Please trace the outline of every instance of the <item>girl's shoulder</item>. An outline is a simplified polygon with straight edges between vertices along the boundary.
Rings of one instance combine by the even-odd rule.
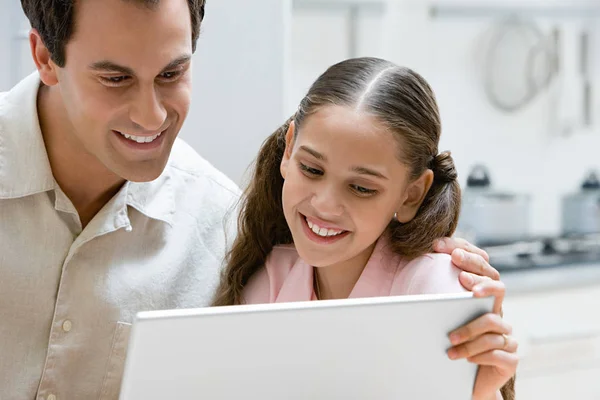
[[[460,284],[459,277],[461,270],[453,264],[450,255],[437,253],[431,253],[409,260],[400,260],[394,280],[392,290],[392,295],[428,294],[455,293],[465,292],[467,290]]]

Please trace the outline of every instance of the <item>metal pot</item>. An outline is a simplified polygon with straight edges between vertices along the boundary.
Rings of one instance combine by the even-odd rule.
[[[463,192],[461,214],[458,227],[460,234],[477,244],[482,245],[508,243],[525,239],[529,235],[530,199],[528,195],[505,192],[492,191],[489,170],[480,164],[473,168],[468,178],[466,187]]]
[[[563,234],[568,235],[583,235],[596,233],[600,233],[600,181],[596,172],[590,172],[582,184],[579,192],[574,193],[564,196],[562,202],[562,222]]]

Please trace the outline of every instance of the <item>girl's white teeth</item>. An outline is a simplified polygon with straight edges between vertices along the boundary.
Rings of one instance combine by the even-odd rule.
[[[131,135],[120,132],[119,132],[121,135],[130,140],[134,141],[138,143],[149,143],[157,139],[162,133],[162,132],[159,133],[153,136],[139,136]]]
[[[322,228],[308,220],[307,219],[307,223],[310,229],[316,234],[320,236],[325,237],[335,236],[340,234],[344,231]]]

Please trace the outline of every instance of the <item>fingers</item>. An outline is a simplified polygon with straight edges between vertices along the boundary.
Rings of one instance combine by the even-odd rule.
[[[488,281],[493,282],[490,278],[479,275],[471,272],[461,271],[459,278],[462,285],[469,291],[473,291],[476,286],[480,284]]]
[[[434,242],[434,251],[441,253],[451,254],[453,263],[460,269],[480,275],[489,277],[497,281],[500,276],[497,270],[490,266],[489,261],[489,255],[483,250],[460,238],[443,238]]]
[[[489,264],[485,257],[475,253],[471,253],[461,249],[455,249],[451,254],[453,264],[460,269],[469,272],[482,276],[488,277],[494,280],[499,280],[500,276],[499,272]]]
[[[467,252],[475,254],[480,256],[487,262],[489,262],[489,257],[487,253],[483,250],[473,245],[467,241],[463,239],[459,238],[443,238],[438,240],[434,244],[434,250],[441,253],[451,254],[456,249],[461,249]]]
[[[503,282],[490,279],[490,278],[481,276],[463,271],[459,276],[460,283],[468,290],[473,292],[475,297],[485,297],[494,296],[495,300],[493,312],[501,315],[502,304],[506,293],[506,288]]]
[[[466,359],[470,362],[482,366],[493,366],[503,375],[507,378],[512,377],[516,371],[519,360],[518,354],[514,352],[508,352],[501,350],[492,350]]]
[[[488,333],[503,334],[511,335],[512,331],[512,326],[502,319],[500,315],[493,313],[488,313],[457,329],[450,333],[449,337],[453,347],[473,340],[480,336]]]
[[[471,358],[484,353],[494,350],[500,350],[511,353],[517,352],[518,344],[515,338],[508,335],[502,335],[494,333],[488,333],[480,336],[473,340],[454,347],[448,350],[448,356],[452,359]]]

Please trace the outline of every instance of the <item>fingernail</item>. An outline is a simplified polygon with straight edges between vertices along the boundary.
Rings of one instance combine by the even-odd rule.
[[[460,338],[461,340],[460,334],[456,333],[452,333],[451,335],[450,333],[449,339],[452,344],[455,345],[459,343],[460,343]]]
[[[443,251],[445,248],[445,244],[443,240],[442,239],[438,239],[437,241],[436,239],[435,247],[436,247],[438,251]]]
[[[473,293],[479,295],[483,294],[484,293],[484,289],[480,286],[475,286],[477,287],[473,288]]]
[[[457,253],[457,255],[459,259],[459,261],[464,261],[465,257],[465,252],[462,250],[458,250]]]
[[[472,285],[474,283],[474,279],[473,276],[468,273],[464,273],[464,279],[468,285]]]
[[[457,358],[458,354],[456,350],[453,348],[449,350],[448,353],[447,352],[449,358],[453,360]]]

